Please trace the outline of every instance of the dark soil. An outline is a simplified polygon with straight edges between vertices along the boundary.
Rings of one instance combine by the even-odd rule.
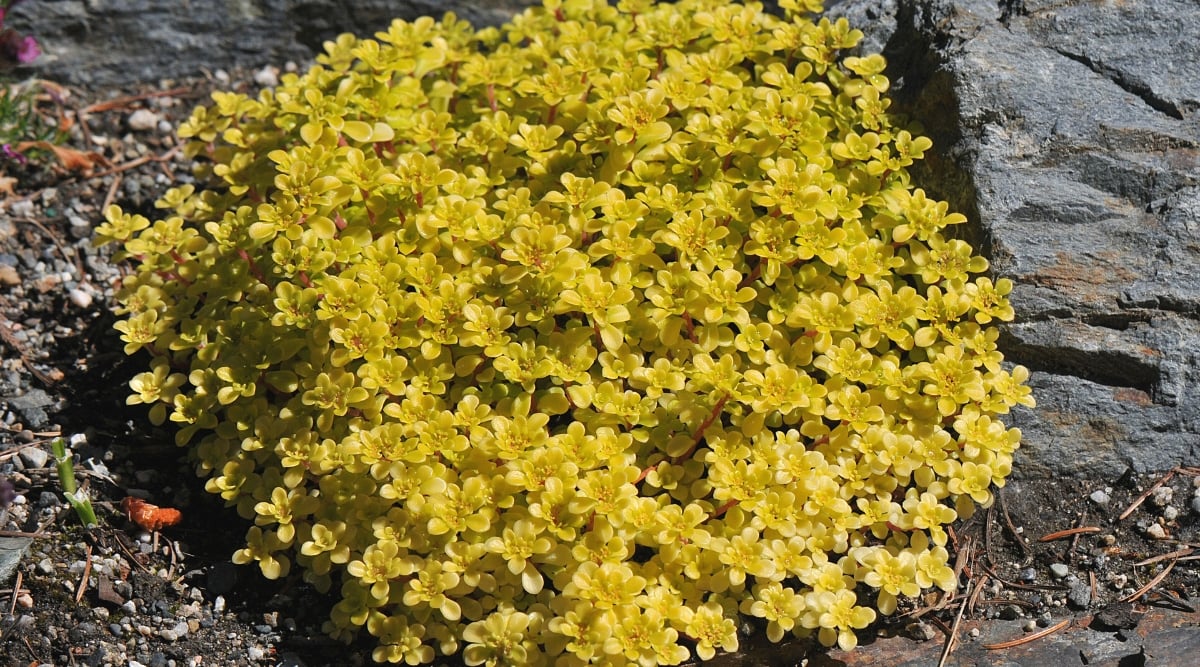
[[[0,476],[11,481],[20,496],[0,518],[0,539],[31,537],[14,576],[0,582],[0,665],[369,665],[370,638],[348,647],[325,638],[320,629],[332,601],[294,578],[266,582],[254,568],[233,566],[228,557],[239,546],[247,524],[205,492],[167,430],[151,428],[141,406],[125,407],[128,378],[142,370],[142,359],[125,359],[107,307],[120,272],[89,239],[108,202],[152,216],[154,201],[167,185],[189,174],[169,130],[215,87],[250,89],[253,72],[237,72],[226,78],[164,82],[121,91],[68,90],[60,108],[47,96],[43,111],[72,125],[64,145],[84,156],[69,166],[47,153],[25,165],[0,164],[15,181],[12,194],[0,193]],[[741,652],[716,658],[715,665],[937,664],[951,636],[957,641],[946,664],[1024,664],[1192,665],[1200,648],[1200,573],[1200,501],[1196,501],[1198,468],[1108,480],[1015,479],[999,494],[1000,502],[956,526],[952,543],[963,587],[954,595],[930,593],[863,635],[863,646],[852,654],[821,649],[806,641],[767,646],[749,623]],[[90,492],[102,525],[86,531],[63,499],[52,459],[37,455],[54,436],[75,437],[78,477]],[[127,520],[118,504],[129,494],[183,511],[181,524],[151,535]],[[1067,625],[1046,637],[1016,646],[987,649],[1056,626],[1066,619]],[[149,111],[157,121],[142,130],[129,126],[136,110]],[[1046,542],[1040,538],[1068,529],[1080,532]],[[1098,649],[1070,649],[1072,638]]]

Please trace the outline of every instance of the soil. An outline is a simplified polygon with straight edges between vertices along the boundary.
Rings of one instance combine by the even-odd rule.
[[[215,88],[250,90],[273,73],[266,69],[183,81],[161,81],[124,90],[63,89],[46,83],[40,111],[68,128],[63,152],[0,165],[14,181],[0,181],[0,476],[12,483],[18,498],[0,517],[0,540],[30,538],[13,576],[0,580],[0,665],[370,665],[370,638],[348,646],[329,640],[320,630],[332,602],[295,578],[266,582],[255,568],[234,566],[229,560],[247,525],[205,491],[166,429],[151,428],[140,406],[126,407],[127,382],[143,361],[124,357],[108,308],[121,270],[89,238],[109,202],[152,216],[154,201],[169,183],[187,179],[188,166],[178,153],[171,129]],[[1108,480],[1012,479],[993,506],[956,525],[952,544],[963,587],[954,594],[934,593],[913,601],[862,635],[862,646],[852,653],[824,649],[804,640],[770,646],[748,621],[740,652],[716,657],[715,665],[844,665],[849,664],[1192,665],[1200,649],[1200,485],[1200,467]],[[91,496],[101,525],[86,531],[63,499],[48,442],[60,435],[73,441],[77,475]],[[128,520],[119,503],[129,494],[182,511],[181,523],[151,534]]]

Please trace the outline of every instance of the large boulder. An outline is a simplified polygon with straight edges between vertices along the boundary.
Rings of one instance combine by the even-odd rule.
[[[1115,478],[1128,469],[1150,472],[1200,460],[1200,198],[1200,9],[1193,0],[1117,3],[1081,3],[1035,0],[848,0],[830,8],[867,32],[865,47],[888,55],[897,109],[920,121],[936,148],[917,173],[919,184],[971,218],[965,234],[991,258],[994,273],[1014,279],[1017,322],[1005,327],[1001,343],[1008,360],[1030,367],[1038,408],[1014,412],[1008,421],[1026,432],[1015,474],[1031,477],[1057,475]],[[172,0],[62,0],[25,3],[17,8],[16,25],[40,36],[48,51],[43,74],[72,82],[119,83],[198,73],[201,69],[307,60],[322,41],[345,30],[368,35],[385,27],[391,18],[453,11],[477,24],[499,22],[528,0],[389,2],[382,0],[235,0],[183,3]]]

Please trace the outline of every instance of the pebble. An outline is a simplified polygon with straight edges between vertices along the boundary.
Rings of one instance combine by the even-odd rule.
[[[87,292],[79,288],[74,288],[68,291],[68,297],[72,304],[82,309],[90,308],[94,298]]]
[[[116,623],[111,623],[107,626],[110,632],[114,637],[120,637],[124,636],[124,630],[120,624]],[[130,665],[135,664],[131,662]]]
[[[271,66],[267,66],[255,72],[253,76],[255,83],[263,87],[273,87],[277,86],[279,82],[278,78],[279,72],[278,68]]]
[[[1195,496],[1192,500],[1190,504],[1191,509],[1195,514],[1200,514],[1200,496]]]
[[[1055,563],[1049,566],[1053,576],[1060,579],[1066,577],[1069,572],[1069,568],[1066,564],[1060,563]]]
[[[224,596],[218,595],[213,602],[213,606],[212,610],[214,615],[221,614],[225,610],[226,602]]]
[[[1105,505],[1110,501],[1110,495],[1101,489],[1093,492],[1089,497],[1093,502],[1099,505]]]
[[[1163,518],[1169,522],[1174,521],[1178,517],[1179,511],[1175,506],[1168,506],[1163,509]]]
[[[264,659],[266,656],[266,652],[261,646],[250,646],[246,652],[247,658],[252,662],[257,662]]]
[[[30,200],[27,199],[15,201],[8,205],[8,212],[12,217],[21,218],[29,218],[33,216],[35,211],[35,204]]]
[[[1172,487],[1164,485],[1156,489],[1152,494],[1151,499],[1154,504],[1159,507],[1167,506],[1171,501],[1173,497],[1174,491]]]
[[[34,606],[34,601],[31,595],[27,592],[21,592],[16,598],[16,605],[24,609],[30,609]]]
[[[0,266],[0,284],[8,286],[15,286],[21,284],[21,278],[15,268],[9,265],[4,264]]]
[[[906,626],[906,632],[909,637],[918,641],[928,641],[937,636],[936,630],[929,624],[920,622],[916,622]]]
[[[1146,534],[1151,538],[1160,540],[1165,538],[1166,540],[1167,534],[1163,526],[1157,523],[1151,523],[1146,529]]]
[[[1027,583],[1035,581],[1037,577],[1037,572],[1035,568],[1029,567],[1021,570],[1018,576],[1019,576],[1020,581]]]
[[[47,557],[38,562],[37,567],[39,573],[46,575],[50,575],[55,572],[55,568],[53,560]]]
[[[1090,606],[1092,598],[1090,586],[1086,584],[1081,583],[1071,587],[1069,591],[1067,600],[1069,605],[1077,609],[1085,609]]]
[[[156,113],[146,109],[138,109],[131,114],[126,121],[130,129],[137,131],[145,131],[157,128],[160,118]]]
[[[20,458],[27,469],[39,469],[45,467],[50,457],[49,453],[39,447],[26,447],[20,451]]]
[[[1023,627],[1024,632],[1030,632],[1034,631],[1037,627],[1037,621],[1033,619],[1029,619],[1024,622]]]

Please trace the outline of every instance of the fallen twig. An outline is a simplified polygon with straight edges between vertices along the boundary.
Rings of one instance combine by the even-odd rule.
[[[1124,520],[1138,508],[1155,490],[1163,485],[1173,477],[1177,469],[1174,469],[1169,471],[1161,478],[1152,485],[1144,492],[1118,517],[1118,521]]]
[[[0,338],[12,348],[18,355],[23,365],[30,373],[47,387],[52,387],[58,383],[49,375],[36,368],[33,364],[28,353],[21,342],[15,337],[9,327],[11,323],[7,318],[0,314]]]
[[[0,537],[19,537],[40,538],[45,536],[44,532],[40,530],[36,532],[13,531],[7,530],[0,530]]]
[[[1047,542],[1065,538],[1080,534],[1084,534],[1097,533],[1102,531],[1101,527],[1091,526],[1083,526],[1057,531],[1044,535],[1037,540],[1040,542]]]
[[[151,162],[165,163],[172,159],[181,149],[181,145],[177,144],[160,155],[145,155],[117,165],[105,170],[91,175],[90,178],[101,178],[109,175],[116,174],[136,168]]]
[[[1141,597],[1158,584],[1168,575],[1173,568],[1177,560],[1173,560],[1157,575],[1141,588],[1137,590],[1133,593],[1119,600],[1122,602],[1132,602]]]
[[[1008,512],[1005,497],[1003,493],[1003,489],[999,489],[995,495],[999,502],[1000,510],[1005,522],[1005,526],[1013,539],[1021,549],[1024,556],[1024,562],[1027,563],[1032,559],[1032,551],[1014,524]]]
[[[1196,549],[1190,547],[1182,549],[1146,559],[1134,564],[1135,567],[1149,565],[1160,561],[1174,558],[1181,560],[1186,560],[1182,557],[1190,556]]]
[[[7,616],[12,617],[14,616],[17,602],[17,598],[21,590],[23,579],[23,573],[18,568],[14,585],[11,594],[10,608]]]
[[[100,210],[102,212],[108,208],[115,200],[118,191],[123,181],[123,174],[117,174],[108,188],[106,195]]]
[[[936,667],[944,667],[949,656],[953,650],[957,641],[957,635],[963,614],[969,601],[965,598],[960,605],[953,624],[950,628],[946,641],[944,645],[938,662]],[[971,588],[973,581],[968,579],[966,597],[969,598],[971,594]]]
[[[1052,626],[1046,628],[1040,631],[1018,639],[992,644],[984,644],[983,648],[989,650],[1005,649],[1025,644],[1036,640],[1054,633],[1064,628],[1070,624],[1071,619],[1064,619],[1064,620]]]
[[[132,103],[154,98],[180,96],[195,91],[190,87],[179,87],[171,89],[126,96],[92,104],[76,112],[86,114],[107,111],[124,107]]]
[[[77,587],[75,595],[75,600],[76,604],[80,603],[87,588],[92,566],[92,547],[89,543],[87,547],[84,568],[81,579]]]

